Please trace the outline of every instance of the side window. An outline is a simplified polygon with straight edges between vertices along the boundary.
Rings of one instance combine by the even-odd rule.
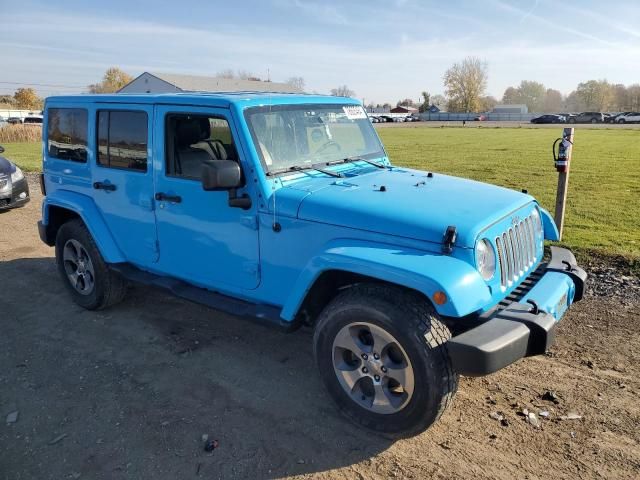
[[[111,168],[126,169],[142,172],[147,172],[147,156],[148,118],[146,112],[138,111],[113,111],[99,111],[97,122],[97,143],[98,147],[97,160],[99,165]]]
[[[87,162],[87,138],[88,116],[86,109],[66,108],[49,108],[48,113],[47,144],[48,156],[59,159],[81,162]]]
[[[222,160],[228,160],[239,161],[228,121],[223,118],[204,115],[180,114],[170,114],[166,116],[165,141],[166,175],[197,180],[201,179],[202,162]]]

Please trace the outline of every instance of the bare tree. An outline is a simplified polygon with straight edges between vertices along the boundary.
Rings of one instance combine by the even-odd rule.
[[[335,88],[331,89],[331,92],[330,90],[332,96],[345,97],[352,97],[356,96],[354,91],[349,89],[350,88],[346,85],[342,85],[342,86]]]
[[[303,77],[290,77],[287,81],[286,83],[292,86],[300,91],[304,91],[305,85],[305,81]]]
[[[467,57],[460,63],[456,63],[445,72],[444,79],[445,92],[449,100],[449,107],[450,111],[456,111],[471,112],[478,111],[480,107],[480,98],[484,95],[487,84],[487,63],[475,57]]]
[[[419,107],[419,112],[426,112],[428,109],[430,105],[430,100],[431,96],[430,95],[427,91],[423,91],[421,94],[423,101]]]
[[[231,69],[226,69],[219,72],[218,72],[216,76],[220,78],[231,79],[235,78],[235,74],[233,70]]]
[[[412,99],[408,98],[406,98],[397,102],[396,106],[415,107],[415,104]]]
[[[434,95],[430,98],[431,104],[436,106],[437,107],[441,110],[445,109],[447,104],[447,100],[444,96],[440,94],[435,94],[437,95]]]

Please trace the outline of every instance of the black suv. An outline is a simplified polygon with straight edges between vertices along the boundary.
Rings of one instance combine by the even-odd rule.
[[[604,115],[599,112],[583,112],[581,113],[569,115],[568,120],[567,118],[568,123],[604,123]]]

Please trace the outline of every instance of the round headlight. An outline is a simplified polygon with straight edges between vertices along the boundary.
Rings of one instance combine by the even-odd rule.
[[[14,183],[24,178],[24,175],[20,168],[16,166],[15,168],[16,168],[14,172],[11,175],[11,179],[12,183]]]
[[[489,280],[494,276],[496,269],[496,257],[495,252],[489,240],[487,239],[481,239],[476,245],[475,251],[476,267],[478,271],[484,280]]]

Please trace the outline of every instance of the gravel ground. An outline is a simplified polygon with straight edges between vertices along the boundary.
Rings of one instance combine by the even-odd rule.
[[[51,250],[39,241],[35,225],[39,215],[40,194],[32,183],[33,201],[23,209],[0,214],[0,317],[3,326],[0,345],[0,479],[320,478],[325,479],[448,478],[590,478],[637,479],[640,466],[640,353],[638,278],[597,258],[588,264],[598,283],[589,288],[586,299],[572,308],[559,326],[557,342],[548,355],[523,360],[487,378],[463,378],[452,407],[433,428],[414,438],[394,442],[371,435],[347,423],[337,412],[323,390],[312,359],[310,331],[303,330],[288,335],[224,315],[147,288],[133,288],[125,302],[104,312],[87,312],[72,303],[56,273]],[[210,454],[203,450],[204,435],[218,443]]]

